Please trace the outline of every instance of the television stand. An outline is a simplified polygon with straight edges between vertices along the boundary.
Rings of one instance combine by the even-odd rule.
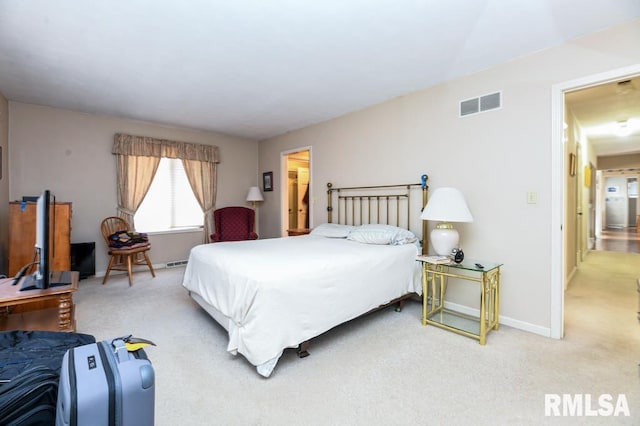
[[[49,273],[49,288],[54,287],[68,285],[72,284],[72,271],[53,271]],[[39,289],[41,284],[37,279],[34,274],[32,274],[24,277],[24,278],[20,287],[20,291],[27,291],[37,289]]]
[[[71,284],[55,286],[44,289],[37,289],[20,291],[22,282],[12,285],[12,278],[0,279],[0,331],[17,330],[34,330],[75,332],[76,328],[74,312],[73,293],[78,289],[79,272],[71,270]]]

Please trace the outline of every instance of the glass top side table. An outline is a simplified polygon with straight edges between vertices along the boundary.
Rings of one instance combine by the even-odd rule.
[[[418,261],[422,262],[423,270],[422,282],[423,286],[423,309],[422,322],[424,326],[429,324],[470,337],[477,339],[481,345],[485,345],[488,332],[499,328],[500,269],[503,264],[492,262],[467,259],[460,263],[431,263],[423,258],[417,257]],[[480,288],[480,310],[478,318],[445,308],[445,298],[448,278],[456,278],[467,281],[478,283]]]

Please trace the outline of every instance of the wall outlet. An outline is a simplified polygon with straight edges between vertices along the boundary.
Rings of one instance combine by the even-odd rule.
[[[530,204],[536,204],[537,202],[537,193],[534,191],[528,191],[527,194],[527,203]]]

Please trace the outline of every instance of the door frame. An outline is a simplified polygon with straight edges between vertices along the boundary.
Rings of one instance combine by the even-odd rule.
[[[551,210],[552,214],[551,223],[551,245],[550,249],[551,257],[551,263],[550,337],[560,339],[564,336],[564,294],[566,271],[564,256],[566,248],[564,237],[563,221],[566,199],[565,195],[566,181],[564,154],[563,126],[564,120],[564,92],[576,90],[611,82],[640,74],[640,64],[630,66],[607,71],[552,85],[551,102],[552,123],[551,148]]]
[[[584,259],[585,252],[584,235],[585,233],[583,219],[584,219],[583,202],[583,194],[582,183],[584,178],[582,155],[582,141],[576,141],[575,147],[576,151],[576,170],[575,177],[576,181],[575,190],[576,210],[575,233],[576,242],[575,243],[576,250],[575,257],[577,267]]]
[[[280,199],[281,203],[280,210],[280,236],[284,237],[288,236],[286,223],[288,223],[288,178],[287,159],[290,154],[305,151],[309,151],[309,182],[311,183],[309,186],[309,203],[308,207],[309,223],[311,229],[313,226],[313,181],[313,164],[312,146],[303,146],[305,147],[293,148],[285,151],[281,151],[280,155],[281,163],[280,168],[281,172],[280,193]]]

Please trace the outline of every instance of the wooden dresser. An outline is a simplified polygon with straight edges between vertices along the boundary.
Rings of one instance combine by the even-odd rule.
[[[9,269],[8,276],[12,277],[25,265],[34,260],[36,231],[36,202],[11,202],[9,206]],[[58,202],[51,205],[49,209],[55,209],[54,214],[50,214],[50,271],[66,271],[71,269],[71,248],[70,239],[72,204],[68,202]]]

